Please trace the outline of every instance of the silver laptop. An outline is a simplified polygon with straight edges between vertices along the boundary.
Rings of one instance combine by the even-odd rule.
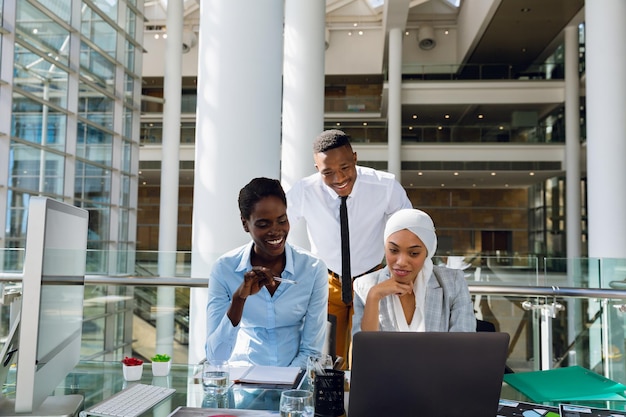
[[[378,417],[383,416],[406,417],[496,417],[509,341],[509,334],[484,332],[470,333],[360,332],[354,335],[348,411],[349,417]]]

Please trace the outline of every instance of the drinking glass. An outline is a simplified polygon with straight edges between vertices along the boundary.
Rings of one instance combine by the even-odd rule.
[[[286,390],[281,393],[280,402],[280,417],[314,417],[314,406],[313,393],[306,390]]]
[[[202,383],[206,394],[213,395],[224,395],[228,390],[230,380],[229,375],[229,366],[228,361],[222,360],[211,360],[207,359],[203,364]]]

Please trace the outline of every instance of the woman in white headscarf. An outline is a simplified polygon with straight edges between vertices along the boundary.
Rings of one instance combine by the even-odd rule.
[[[468,287],[462,271],[433,265],[432,259],[437,247],[437,239],[433,222],[429,215],[418,209],[403,209],[393,214],[387,221],[384,236],[386,267],[380,270],[363,276],[354,281],[354,301],[353,334],[359,331],[474,332],[476,328],[476,320]]]

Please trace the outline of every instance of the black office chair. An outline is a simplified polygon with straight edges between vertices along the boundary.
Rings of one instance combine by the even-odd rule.
[[[479,332],[496,332],[496,328],[494,324],[490,322],[482,320],[476,319],[476,331]],[[514,372],[509,366],[505,364],[505,374],[511,373],[515,373]]]

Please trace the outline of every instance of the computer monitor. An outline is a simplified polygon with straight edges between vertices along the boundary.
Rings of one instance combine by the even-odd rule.
[[[29,413],[33,415],[70,415],[77,412],[82,403],[82,396],[50,396],[55,389],[80,360],[83,314],[84,280],[86,263],[86,252],[88,228],[88,211],[45,197],[30,197],[22,288],[22,306],[18,326],[14,326],[13,336],[8,339],[0,359],[0,365],[6,368],[12,361],[15,355],[10,353],[17,345],[17,362],[15,396],[13,410],[4,400],[0,415],[11,415],[15,413]]]

